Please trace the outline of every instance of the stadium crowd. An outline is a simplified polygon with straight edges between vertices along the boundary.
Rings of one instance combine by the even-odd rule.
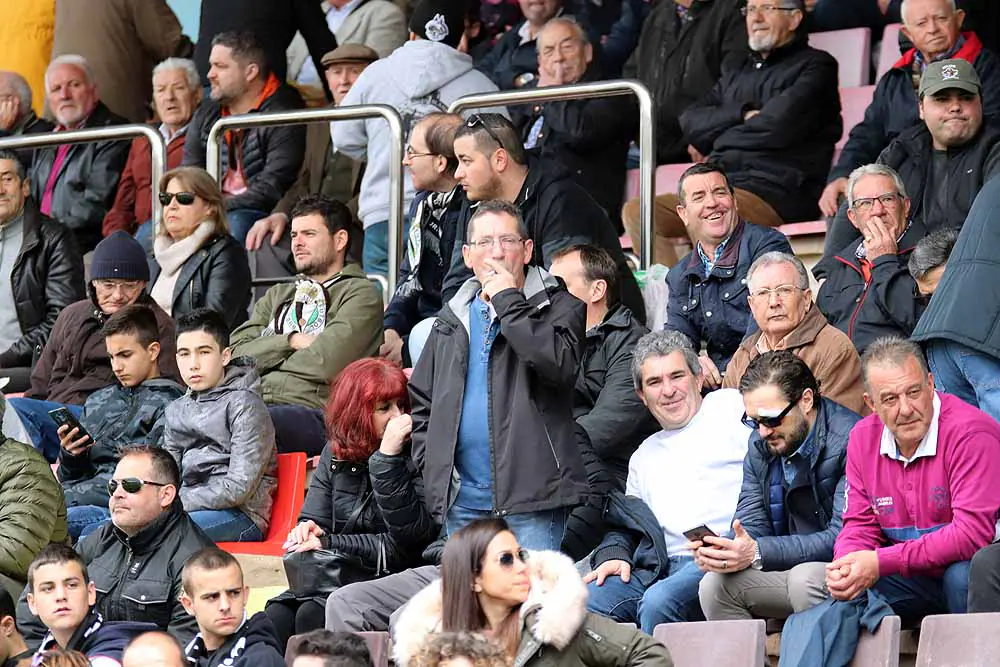
[[[996,3],[941,0],[203,0],[197,41],[188,38],[165,0],[12,1],[0,30],[0,139],[147,122],[167,145],[165,174],[153,183],[150,141],[142,137],[0,151],[0,667],[140,665],[372,665],[373,650],[357,633],[392,631],[392,657],[400,667],[533,665],[668,667],[674,661],[653,632],[661,624],[748,619],[782,622],[782,665],[848,664],[860,633],[892,615],[914,629],[926,615],[1000,611],[1000,292],[1000,179],[1000,62]],[[670,268],[662,285],[633,265],[623,247],[639,241],[639,201],[626,198],[626,176],[640,125],[631,97],[584,98],[448,113],[465,95],[622,78],[639,79],[653,96],[657,164],[691,163],[653,206],[654,260]],[[379,118],[223,131],[219,179],[205,171],[209,134],[219,118],[298,109],[375,104],[393,106],[402,118],[405,221],[396,289],[382,294],[388,262],[393,136]],[[845,129],[837,59],[810,45],[809,32],[861,26],[878,34],[901,22],[899,57],[878,80],[862,121]],[[277,526],[289,588],[252,615],[237,543],[274,541]],[[782,226],[822,218],[827,230],[823,257],[808,268]],[[286,535],[279,505],[292,492],[284,463],[304,454],[313,468]]]

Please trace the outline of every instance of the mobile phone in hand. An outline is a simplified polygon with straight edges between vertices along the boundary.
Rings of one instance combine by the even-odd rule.
[[[706,536],[719,537],[716,533],[705,525],[703,523],[702,525],[684,532],[683,534],[690,542],[703,541]]]
[[[74,428],[78,428],[78,432],[75,439],[86,437],[90,439],[90,444],[93,444],[93,439],[67,407],[61,407],[48,412],[50,417],[58,426],[67,426],[69,432]]]

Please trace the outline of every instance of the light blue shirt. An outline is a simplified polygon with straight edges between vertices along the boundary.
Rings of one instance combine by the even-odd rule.
[[[337,31],[350,14],[364,0],[352,0],[341,8],[336,8],[330,5],[326,15],[326,20],[331,33],[335,35]],[[297,82],[303,85],[322,86],[322,82],[319,74],[311,57],[307,57],[302,66],[297,78]]]

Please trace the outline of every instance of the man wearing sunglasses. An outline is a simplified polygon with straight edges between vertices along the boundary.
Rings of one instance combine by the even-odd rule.
[[[820,384],[804,361],[790,351],[765,352],[750,364],[739,385],[746,411],[742,422],[753,429],[744,468],[742,488],[736,510],[732,538],[706,536],[695,552],[695,562],[706,574],[698,589],[702,608],[707,620],[731,620],[756,618],[783,618],[814,606],[826,598],[824,571],[811,565],[831,562],[834,541],[840,529],[843,506],[847,444],[850,429],[862,418],[858,414],[820,395]]]
[[[184,610],[179,600],[183,565],[192,554],[213,543],[190,519],[183,510],[177,494],[180,484],[178,468],[170,454],[158,447],[134,445],[125,448],[107,486],[111,519],[79,543],[77,547],[97,590],[95,607],[106,621],[139,621],[154,624],[185,643],[197,633],[197,623]],[[38,641],[45,630],[26,606],[23,595],[18,608],[18,624],[28,641]]]

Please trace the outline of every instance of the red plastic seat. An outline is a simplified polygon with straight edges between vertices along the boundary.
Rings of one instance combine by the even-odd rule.
[[[900,59],[901,55],[899,44],[899,35],[903,24],[896,23],[885,26],[879,52],[876,74],[876,83]]]
[[[809,37],[809,46],[827,52],[835,58],[838,63],[839,87],[863,86],[870,83],[870,58],[871,32],[869,28],[854,28],[850,29],[811,33]]]
[[[19,398],[24,397],[24,392],[20,392],[16,393],[8,393],[4,394],[4,398],[6,399]]]
[[[290,531],[294,527],[304,502],[306,478],[307,457],[305,453],[290,453],[277,455],[278,473],[278,482],[274,500],[268,533],[264,542],[220,542],[217,546],[232,554],[283,556],[285,552],[283,545]]]
[[[843,128],[842,136],[836,145],[836,149],[842,149],[846,144],[850,131],[864,119],[865,111],[872,102],[875,86],[861,86],[852,88],[840,88],[840,94],[842,110]]]
[[[677,192],[677,186],[681,176],[693,163],[662,164],[655,171],[655,179],[654,190],[657,195]],[[632,169],[627,172],[626,191],[626,200],[634,199],[639,196],[640,186],[640,170]]]

